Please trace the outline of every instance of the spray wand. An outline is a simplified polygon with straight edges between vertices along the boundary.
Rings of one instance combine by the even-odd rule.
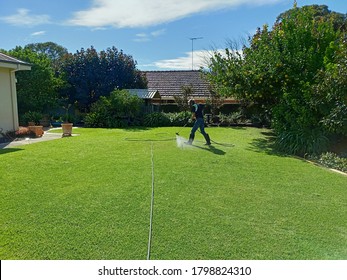
[[[179,132],[181,132],[181,130],[187,126],[189,122],[189,120],[177,133],[176,131],[176,135],[179,136]]]

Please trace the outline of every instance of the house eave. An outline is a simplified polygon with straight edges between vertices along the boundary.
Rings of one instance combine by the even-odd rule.
[[[24,70],[31,70],[31,66],[30,65],[20,64],[8,62],[0,61],[0,66],[1,68],[5,68],[17,71]]]

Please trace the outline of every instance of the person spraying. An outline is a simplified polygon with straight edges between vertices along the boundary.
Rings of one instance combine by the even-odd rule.
[[[195,132],[196,132],[199,127],[200,131],[203,135],[206,141],[205,145],[211,145],[210,139],[209,135],[205,132],[204,126],[203,109],[203,105],[201,104],[196,104],[195,100],[191,98],[188,102],[188,103],[191,108],[192,115],[192,119],[196,121],[195,122],[190,134],[188,142],[185,143],[189,145],[193,143],[195,136]]]

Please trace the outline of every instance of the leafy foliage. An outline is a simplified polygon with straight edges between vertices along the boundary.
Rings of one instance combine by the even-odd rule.
[[[225,114],[221,113],[218,115],[219,123],[220,126],[229,126],[235,124],[241,123],[242,122],[243,116],[241,112],[240,111],[236,111],[230,114]]]
[[[183,126],[187,124],[187,122],[191,120],[191,113],[188,111],[181,111],[183,112],[173,113],[165,113],[165,115],[169,118],[171,127],[172,126]]]
[[[102,96],[109,96],[110,92],[116,89],[139,88],[145,88],[146,84],[144,79],[136,68],[136,63],[131,56],[125,54],[114,47],[109,48],[105,51],[97,52],[95,48],[91,47],[86,50],[82,49],[74,54],[70,54],[64,57],[61,67],[68,85],[63,94],[69,98],[71,104],[77,104],[80,110],[84,111],[88,111],[91,105],[95,102]]]
[[[290,154],[296,154],[301,156],[305,156],[307,154],[315,155],[319,154],[325,150],[326,150],[329,144],[329,139],[326,137],[324,132],[318,128],[313,129],[309,129],[305,130],[301,129],[295,130],[284,131],[278,134],[277,140],[277,144],[278,148],[283,151]]]
[[[207,112],[211,113],[213,115],[217,115],[219,111],[219,109],[223,106],[224,102],[224,98],[218,93],[211,88],[210,89],[210,95],[208,99],[206,101],[206,105],[204,111]]]
[[[98,127],[111,128],[126,127],[132,124],[135,118],[139,116],[141,108],[142,101],[139,97],[132,95],[126,90],[114,90],[109,97],[101,96],[99,100],[93,104],[91,108],[91,112],[86,115],[85,120],[85,125],[88,127]]]
[[[43,43],[34,43],[26,45],[25,47],[29,49],[38,54],[40,54],[44,55],[50,60],[52,67],[55,72],[58,72],[59,70],[60,63],[63,57],[68,54],[68,50],[64,47],[57,44],[53,42],[47,42]]]
[[[234,49],[226,49],[226,55],[216,52],[210,63],[211,72],[206,76],[218,91],[227,96],[231,95],[245,101],[257,104],[272,117],[272,125],[278,135],[278,147],[290,153],[303,153],[310,152],[317,153],[326,148],[328,140],[332,133],[347,134],[346,117],[347,108],[346,87],[346,42],[345,38],[346,24],[346,16],[329,11],[326,5],[319,6],[315,5],[297,8],[295,4],[292,9],[280,15],[270,31],[266,24],[250,38],[248,47],[244,46],[242,52]]]
[[[317,161],[321,164],[329,168],[333,168],[344,172],[347,172],[347,158],[338,157],[335,153],[327,152],[328,153],[323,153],[318,159]]]
[[[312,90],[316,98],[314,105],[317,111],[321,112],[322,116],[321,123],[324,128],[331,133],[335,133],[347,136],[347,40],[343,39],[337,46],[336,43],[332,44],[331,48],[335,50],[334,58],[327,60],[325,65],[326,71],[320,71],[317,75],[317,83]]]
[[[23,124],[24,125],[28,125],[28,122],[34,122],[37,126],[40,122],[40,121],[43,117],[43,115],[41,113],[33,111],[29,111],[27,112],[21,116],[20,120]]]
[[[166,114],[164,113],[159,112],[156,112],[148,114],[144,117],[144,126],[149,127],[162,127],[169,126],[170,124],[170,120]]]
[[[19,116],[29,111],[47,112],[48,110],[57,106],[57,99],[58,91],[63,82],[59,78],[55,77],[54,72],[51,66],[51,62],[45,54],[36,53],[29,48],[16,47],[16,48],[8,52],[9,55],[29,63],[32,64],[31,71],[20,71],[16,72],[16,76],[18,79],[17,85],[18,105]]]
[[[176,126],[183,126],[187,124],[191,117],[191,113],[186,111],[181,111],[183,112],[174,113],[170,113],[158,112],[147,114],[144,118],[144,120],[143,125],[149,127],[155,127]]]
[[[194,93],[194,89],[192,85],[188,86],[182,86],[182,91],[181,95],[176,95],[175,94],[174,99],[178,106],[181,112],[182,111],[189,111],[189,106],[188,102],[190,98],[192,98]]]

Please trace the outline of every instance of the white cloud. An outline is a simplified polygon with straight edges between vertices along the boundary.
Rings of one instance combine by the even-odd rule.
[[[161,30],[157,30],[150,33],[153,37],[157,37],[165,34],[166,30],[164,29],[159,29]]]
[[[50,16],[48,15],[32,15],[28,9],[18,9],[16,14],[0,18],[3,21],[9,24],[17,26],[27,26],[31,27],[44,24],[50,23]]]
[[[207,68],[211,57],[216,53],[218,53],[225,57],[226,55],[225,49],[216,49],[214,50],[197,50],[193,52],[193,60],[191,52],[186,52],[184,56],[176,58],[156,61],[153,63],[145,65],[138,65],[140,66],[147,67],[156,68],[164,70],[192,70],[192,64],[195,71],[201,68]],[[238,52],[242,56],[243,53],[242,50],[238,50],[234,53]]]
[[[30,35],[32,36],[41,36],[46,34],[46,31],[37,31],[39,32],[35,32]]]
[[[230,8],[243,4],[258,5],[268,4],[278,2],[281,0],[164,0],[129,0],[125,1],[103,0],[93,0],[93,5],[90,9],[76,12],[73,18],[68,21],[69,24],[90,27],[95,27],[112,26],[117,28],[134,27],[145,27],[157,25],[162,23],[171,22],[178,19],[190,16],[197,13],[205,12]]]
[[[138,42],[146,42],[150,41],[149,35],[145,33],[140,33],[135,35],[136,37],[137,38],[133,39],[133,41]]]
[[[211,57],[212,51],[198,50],[197,50],[193,52],[193,57],[191,52],[186,52],[185,55],[180,57],[171,59],[161,60],[154,62],[154,66],[160,69],[177,70],[191,70],[193,64],[193,69],[196,70],[200,69],[201,67],[206,68],[208,63],[209,58]]]
[[[139,42],[147,42],[152,40],[152,38],[158,37],[164,35],[166,30],[165,29],[161,29],[159,30],[153,31],[149,33],[139,33],[135,35],[137,37],[132,41]]]

